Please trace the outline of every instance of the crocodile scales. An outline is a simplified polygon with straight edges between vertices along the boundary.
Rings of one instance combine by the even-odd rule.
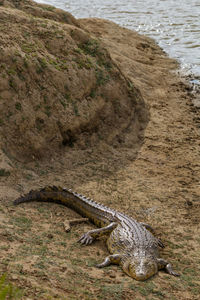
[[[176,276],[180,276],[173,269],[169,262],[159,257],[159,247],[164,247],[161,241],[151,233],[152,229],[148,224],[137,222],[135,219],[106,206],[98,203],[69,189],[53,186],[49,186],[38,190],[32,190],[27,194],[13,201],[15,205],[25,202],[36,201],[41,201],[54,202],[65,205],[79,213],[81,215],[88,218],[92,222],[100,228],[98,229],[91,230],[81,236],[79,240],[81,244],[89,245],[97,238],[102,235],[108,235],[107,242],[108,249],[111,255],[107,256],[103,262],[96,267],[104,267],[113,264],[119,264],[125,273],[137,280],[143,281],[155,274],[161,269],[165,269],[167,273]]]

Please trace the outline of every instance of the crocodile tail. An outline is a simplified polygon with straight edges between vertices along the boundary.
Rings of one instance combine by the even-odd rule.
[[[14,201],[14,205],[17,205],[21,203],[35,201],[48,202],[52,202],[64,205],[74,210],[81,215],[90,219],[94,223],[98,226],[102,226],[109,223],[114,220],[115,211],[101,204],[97,203],[91,199],[72,191],[73,190],[54,186],[48,186],[38,190],[32,190],[28,193],[20,197]]]
[[[28,193],[14,200],[13,204],[16,205],[20,204],[20,203],[36,201],[42,201],[53,202],[57,202],[61,203],[62,202],[58,200],[60,199],[55,199],[55,191],[59,196],[59,192],[63,191],[64,190],[60,187],[52,186],[48,186],[38,190],[32,190]]]

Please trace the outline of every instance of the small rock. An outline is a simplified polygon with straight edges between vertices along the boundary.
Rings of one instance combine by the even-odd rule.
[[[112,278],[116,278],[116,274],[114,274],[113,272],[109,274],[109,277]]]
[[[51,239],[53,238],[53,235],[52,234],[48,234],[47,237]]]
[[[193,204],[193,202],[189,200],[186,200],[186,204],[189,206],[192,206]]]
[[[101,254],[99,250],[96,252],[97,256],[100,256]]]

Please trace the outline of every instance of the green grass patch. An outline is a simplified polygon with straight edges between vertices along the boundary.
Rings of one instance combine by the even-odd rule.
[[[31,226],[32,222],[31,219],[28,218],[24,216],[18,216],[20,217],[16,217],[12,219],[13,223],[20,228],[23,229],[29,230]]]
[[[123,299],[123,284],[112,284],[110,285],[105,285],[101,287],[101,291],[98,299],[110,299],[119,300]]]
[[[74,113],[76,116],[80,116],[78,109],[77,103],[74,102],[72,103],[73,107]]]
[[[8,75],[15,75],[16,73],[17,72],[13,69],[8,69],[7,71]]]
[[[16,92],[17,90],[17,86],[15,81],[14,78],[10,77],[9,82],[9,86],[15,90]]]
[[[21,45],[21,49],[26,53],[29,54],[36,51],[36,45],[32,43],[28,43]]]
[[[96,96],[96,90],[94,89],[92,89],[89,95],[91,98],[95,98]]]
[[[47,116],[50,117],[51,115],[51,106],[45,106],[45,111],[44,111]]]
[[[66,102],[62,99],[60,99],[60,102],[64,108],[65,110],[67,106]]]
[[[102,69],[96,69],[96,80],[97,86],[99,86],[103,85],[107,82],[108,82],[110,78],[109,79],[109,75],[105,75],[105,74]]]
[[[90,39],[89,41],[79,46],[84,53],[94,57],[98,55],[99,53],[99,41],[98,41],[94,39]]]
[[[18,288],[14,286],[10,283],[8,282],[6,278],[6,274],[5,274],[0,277],[0,300],[2,300],[21,299],[22,297],[23,291]]]
[[[45,58],[38,58],[38,60],[42,69],[43,69],[47,68],[48,64]]]
[[[16,102],[15,107],[17,110],[21,111],[22,109],[22,107],[20,102]]]
[[[9,176],[10,174],[10,172],[2,168],[0,170],[0,176]]]
[[[40,8],[47,11],[54,11],[55,9],[55,7],[51,6],[42,6],[41,4]]]

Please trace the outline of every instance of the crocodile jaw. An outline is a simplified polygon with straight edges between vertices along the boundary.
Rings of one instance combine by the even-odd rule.
[[[125,273],[129,275],[131,277],[139,281],[143,281],[149,278],[158,272],[158,266],[156,261],[151,257],[132,257],[125,261],[122,265],[122,267]]]

